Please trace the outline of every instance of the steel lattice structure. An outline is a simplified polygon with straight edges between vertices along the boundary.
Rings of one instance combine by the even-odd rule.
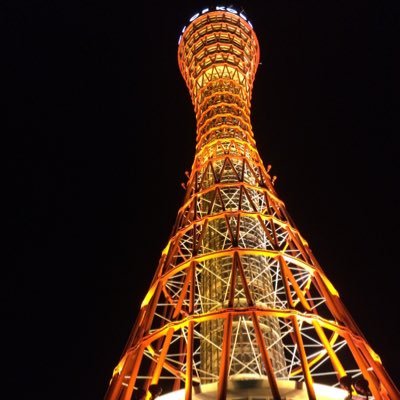
[[[379,357],[371,348],[341,301],[338,294],[313,255],[306,241],[299,232],[274,188],[274,183],[257,150],[250,119],[250,103],[253,83],[259,60],[259,45],[251,25],[245,16],[231,9],[221,8],[196,15],[181,36],[178,51],[179,66],[191,95],[197,122],[197,142],[195,158],[186,186],[186,194],[167,245],[162,254],[150,288],[142,303],[138,317],[121,359],[114,371],[106,399],[131,399],[136,388],[148,389],[150,385],[160,384],[166,392],[178,391],[184,399],[199,398],[203,386],[214,384],[216,391],[213,398],[221,399],[230,398],[229,381],[259,379],[267,381],[266,398],[328,398],[318,394],[318,383],[339,388],[344,376],[353,378],[349,390],[360,393],[355,383],[358,376],[367,381],[371,396],[376,399],[400,399],[400,394],[383,367]],[[303,397],[291,397],[285,394],[285,385],[291,381],[303,386]]]

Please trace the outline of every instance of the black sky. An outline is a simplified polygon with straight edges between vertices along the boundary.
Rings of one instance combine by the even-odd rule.
[[[7,69],[3,109],[7,110],[5,199],[6,263],[3,269],[3,364],[7,369],[6,387],[19,399],[102,399],[114,366],[119,358],[171,230],[184,194],[185,171],[191,169],[195,143],[195,119],[190,99],[177,65],[177,42],[181,30],[193,14],[213,2],[172,0],[165,3],[125,1],[15,1],[3,8],[7,33],[3,62]],[[261,60],[253,92],[252,120],[258,149],[266,165],[271,163],[277,190],[301,232],[363,332],[395,382],[400,386],[398,309],[399,275],[399,133],[398,70],[400,3],[396,1],[321,1],[255,0],[232,4],[250,17],[261,46]]]

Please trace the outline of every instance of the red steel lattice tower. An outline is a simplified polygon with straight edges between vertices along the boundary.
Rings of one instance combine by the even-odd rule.
[[[195,15],[184,29],[179,42],[178,55],[179,67],[191,95],[197,122],[197,141],[195,158],[186,186],[186,194],[167,245],[162,254],[156,271],[121,359],[114,371],[106,396],[110,400],[156,398],[162,392],[160,399],[338,399],[351,398],[400,399],[399,392],[383,367],[379,356],[373,351],[346,309],[333,285],[328,279],[292,220],[274,188],[274,180],[264,166],[256,147],[250,119],[250,103],[253,83],[259,60],[259,44],[250,22],[244,15],[231,8],[218,7]]]

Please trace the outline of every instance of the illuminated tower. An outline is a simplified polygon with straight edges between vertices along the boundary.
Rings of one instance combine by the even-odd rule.
[[[162,253],[158,266],[121,359],[115,369],[105,399],[114,400],[155,397],[162,388],[161,399],[344,399],[352,392],[353,398],[400,399],[400,394],[383,367],[377,354],[372,350],[342,303],[335,288],[325,275],[274,189],[274,180],[258,155],[250,119],[250,103],[253,83],[259,60],[259,45],[251,24],[245,16],[230,8],[218,7],[214,10],[207,9],[192,17],[189,25],[183,29],[178,48],[179,67],[190,92],[197,120],[197,141],[195,159],[186,184],[186,193],[167,245]]]

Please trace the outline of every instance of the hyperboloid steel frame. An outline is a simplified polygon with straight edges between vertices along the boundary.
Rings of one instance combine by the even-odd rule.
[[[162,254],[156,271],[121,359],[114,371],[106,399],[131,399],[135,389],[148,389],[150,385],[160,384],[166,392],[185,388],[186,400],[192,399],[192,389],[207,383],[218,382],[218,399],[225,399],[228,381],[236,377],[263,377],[268,380],[274,399],[280,399],[279,379],[302,381],[306,387],[309,400],[315,398],[314,382],[338,387],[343,377],[351,377],[353,383],[349,390],[356,394],[356,379],[362,377],[368,384],[371,396],[376,399],[400,399],[400,394],[385,370],[378,355],[373,351],[346,309],[333,285],[328,279],[292,220],[274,188],[274,178],[264,166],[256,147],[250,119],[250,103],[253,83],[259,60],[259,45],[249,20],[234,10],[221,9],[197,15],[183,32],[178,49],[179,66],[191,95],[197,122],[197,144],[194,162],[186,184],[186,194],[167,245]]]

